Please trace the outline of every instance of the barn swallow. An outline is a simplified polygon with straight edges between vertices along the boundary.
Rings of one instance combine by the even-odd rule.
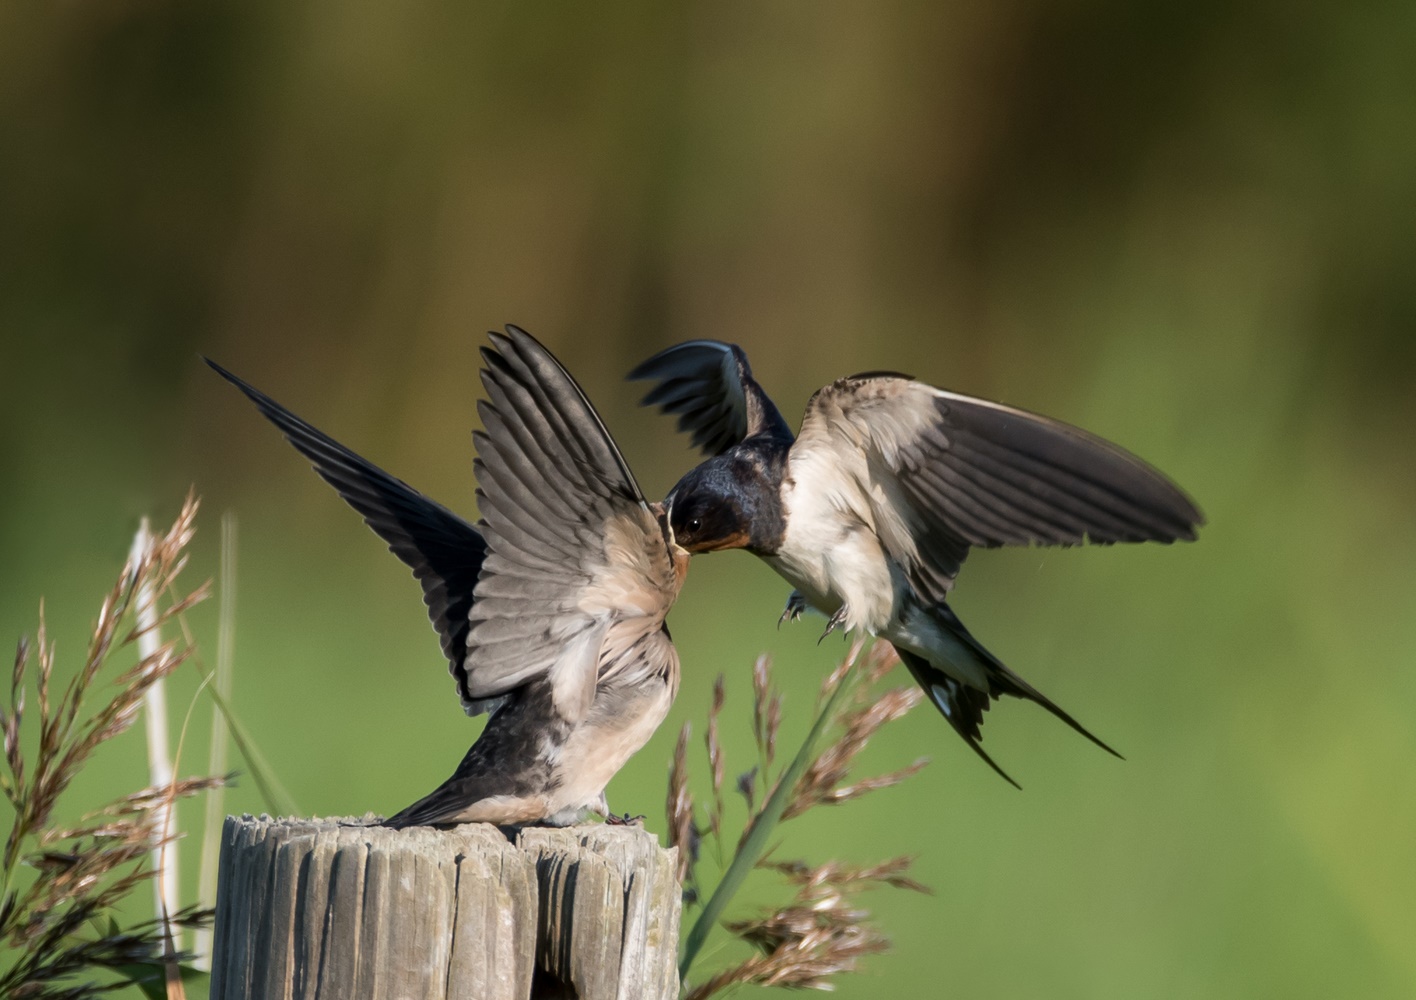
[[[569,825],[592,813],[612,818],[603,792],[609,780],[658,727],[678,691],[679,661],[664,621],[682,585],[689,554],[671,544],[662,506],[648,503],[608,431],[576,382],[542,345],[513,325],[482,351],[487,398],[477,404],[485,430],[474,433],[480,519],[476,527],[328,437],[214,362],[207,363],[246,394],[418,577],[466,714],[489,713],[487,725],[447,781],[385,822],[395,828],[483,821],[503,825]]]
[[[1079,428],[1019,409],[939,389],[894,372],[869,372],[838,380],[813,394],[796,438],[773,403],[754,380],[744,353],[735,345],[700,339],[670,347],[634,368],[628,378],[658,382],[642,402],[679,416],[678,426],[709,457],[683,477],[664,500],[675,542],[693,554],[741,547],[759,556],[795,587],[782,618],[797,617],[807,606],[829,617],[827,629],[861,630],[890,640],[915,679],[953,728],[994,771],[1018,787],[980,746],[983,713],[1003,694],[1034,701],[1112,755],[1121,756],[991,654],[970,634],[946,601],[970,547],[1193,540],[1204,518],[1193,502],[1164,475],[1127,451]]]

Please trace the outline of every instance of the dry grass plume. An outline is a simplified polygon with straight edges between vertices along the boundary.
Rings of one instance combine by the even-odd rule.
[[[0,996],[22,1000],[81,1000],[114,988],[90,979],[101,970],[121,970],[179,957],[163,947],[174,928],[201,924],[209,915],[194,908],[122,929],[112,919],[121,900],[156,874],[147,862],[164,835],[155,818],[175,800],[213,787],[220,779],[190,778],[128,794],[66,826],[56,819],[60,797],[99,748],[134,725],[149,689],[180,666],[191,651],[185,640],[164,642],[104,685],[116,654],[137,643],[139,636],[162,626],[206,596],[206,585],[179,597],[174,584],[186,561],[185,550],[193,535],[197,501],[189,497],[171,530],[130,559],[100,607],[83,663],[55,698],[54,648],[48,637],[41,605],[36,641],[20,640],[14,661],[8,700],[0,709],[0,728],[4,737],[4,767],[0,771],[0,788],[15,815],[0,858],[0,947],[8,951],[0,977]],[[153,619],[137,626],[134,616],[140,593],[169,594],[172,601]],[[27,711],[28,693],[34,692],[34,710]]]

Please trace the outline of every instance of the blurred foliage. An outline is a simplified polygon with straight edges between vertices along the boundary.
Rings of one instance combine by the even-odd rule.
[[[790,419],[817,385],[854,370],[888,368],[1071,419],[1121,442],[1173,474],[1203,505],[1212,523],[1193,547],[977,553],[964,573],[957,610],[989,647],[1131,759],[1116,763],[1030,707],[1008,702],[988,719],[987,748],[1027,789],[1019,795],[978,764],[937,719],[917,713],[872,747],[883,770],[929,751],[937,763],[913,782],[800,828],[812,856],[920,854],[918,873],[939,895],[878,901],[898,948],[840,986],[842,995],[1396,997],[1416,991],[1416,672],[1416,475],[1416,338],[1416,8],[1388,0],[1315,8],[1267,3],[619,4],[608,10],[501,4],[118,1],[0,4],[0,611],[0,637],[25,630],[43,593],[61,649],[81,646],[89,597],[112,577],[139,514],[169,517],[194,482],[212,510],[236,509],[243,520],[235,698],[239,713],[301,803],[324,814],[394,810],[442,780],[470,741],[411,579],[260,418],[195,360],[208,352],[346,443],[463,513],[475,513],[469,464],[481,330],[514,320],[544,339],[585,384],[651,494],[663,494],[692,459],[667,422],[638,411],[621,374],[653,349],[696,335],[738,340]],[[838,651],[815,648],[815,628],[773,628],[787,588],[746,555],[699,559],[673,623],[686,678],[671,719],[609,789],[616,808],[655,814],[679,723],[702,714],[718,670],[747,674],[758,651],[773,649],[789,697],[808,700]],[[139,751],[128,771],[86,771],[75,795],[143,783]],[[216,569],[215,517],[197,541],[196,574]],[[190,616],[208,649],[215,610]],[[230,808],[260,808],[249,781]]]

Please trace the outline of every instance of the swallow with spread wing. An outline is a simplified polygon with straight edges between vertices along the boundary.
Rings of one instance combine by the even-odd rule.
[[[1075,427],[1043,416],[936,388],[895,372],[871,372],[838,380],[813,394],[796,437],[752,375],[745,355],[737,345],[699,339],[668,348],[634,368],[628,378],[658,382],[642,401],[672,415],[709,458],[682,478],[664,501],[675,543],[693,554],[742,547],[760,557],[795,587],[782,618],[798,617],[808,606],[830,617],[826,631],[860,629],[891,641],[913,676],[956,732],[1004,779],[1017,786],[980,746],[983,712],[1002,694],[1033,700],[1100,747],[1113,750],[983,648],[945,602],[970,547],[1193,540],[1204,518],[1193,502],[1163,474],[1120,447]]]
[[[608,431],[576,382],[547,350],[523,330],[510,326],[484,349],[482,379],[489,398],[478,403],[485,430],[474,433],[480,519],[477,527],[345,448],[217,364],[207,363],[245,393],[408,566],[423,586],[425,600],[467,714],[489,713],[486,726],[447,782],[386,821],[395,827],[475,822],[564,825],[580,821],[588,812],[610,817],[604,790],[611,777],[648,739],[667,713],[679,685],[679,660],[664,622],[684,579],[689,554],[671,544],[662,506],[647,502]]]

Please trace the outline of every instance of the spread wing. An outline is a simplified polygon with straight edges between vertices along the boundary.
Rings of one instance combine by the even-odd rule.
[[[840,380],[820,390],[810,401],[793,457],[822,459],[854,476],[868,500],[876,532],[922,596],[942,601],[971,547],[1193,540],[1204,517],[1188,496],[1160,472],[1120,447],[1074,426],[1026,411],[942,390],[902,377],[869,374]]]
[[[469,690],[477,698],[493,698],[536,677],[550,679],[557,709],[566,719],[583,719],[593,699],[597,682],[631,682],[643,674],[662,673],[677,681],[677,659],[662,623],[678,592],[679,580],[661,527],[606,428],[578,385],[545,348],[523,331],[509,325],[506,335],[492,334],[493,348],[483,349],[486,399],[479,407],[485,430],[475,435],[482,530],[489,549],[476,589],[468,656]]]
[[[217,373],[241,390],[311,463],[315,469],[413,571],[424,591],[424,600],[465,706],[470,706],[464,663],[473,591],[487,549],[480,533],[467,521],[345,447],[210,359],[204,359]]]
[[[790,442],[793,434],[772,402],[753,378],[744,352],[736,345],[710,340],[693,340],[670,347],[641,363],[628,374],[629,380],[653,380],[659,383],[642,399],[642,405],[656,405],[665,413],[678,415],[678,430],[690,433],[692,444],[708,455],[719,455],[746,438],[763,432]]]

